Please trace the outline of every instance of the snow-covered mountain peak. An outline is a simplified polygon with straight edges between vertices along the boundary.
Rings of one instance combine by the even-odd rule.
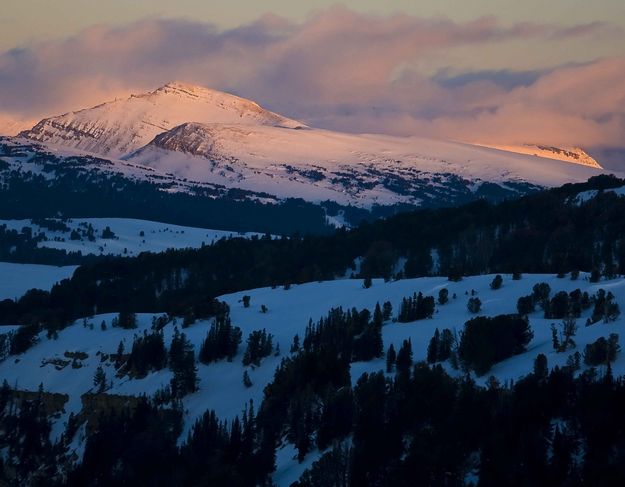
[[[210,97],[224,99],[231,99],[239,101],[241,104],[259,106],[255,102],[224,92],[199,85],[197,85],[180,81],[172,81],[147,93],[134,96],[171,96],[169,95],[197,98],[203,97],[208,98]]]
[[[232,94],[197,85],[176,81],[172,81],[148,93],[139,95],[134,95],[134,97],[140,97],[144,96],[156,100],[164,97],[193,99],[203,101],[209,101],[220,107],[233,109],[241,113],[248,111],[254,113],[263,114],[269,118],[273,115],[280,119],[285,119],[264,109],[255,102]]]
[[[244,125],[263,125],[292,128],[305,126],[301,123],[264,109],[254,102],[223,92],[175,81],[167,84],[156,90],[101,104],[94,107],[42,120],[31,129],[20,133],[24,137],[65,147],[83,150],[110,157],[121,157],[147,144],[159,134],[187,122],[239,124]]]

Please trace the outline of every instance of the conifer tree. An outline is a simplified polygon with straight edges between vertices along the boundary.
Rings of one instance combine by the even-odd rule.
[[[189,342],[184,333],[181,334],[176,327],[169,352],[169,363],[174,375],[171,381],[171,387],[172,395],[176,398],[181,398],[188,393],[193,392],[197,390],[197,372],[192,344]]]
[[[94,375],[93,383],[98,393],[103,393],[106,388],[107,382],[105,373],[102,367],[98,366]]]
[[[379,302],[376,305],[373,316],[373,322],[376,327],[382,327],[384,320],[382,311]]]
[[[398,353],[397,352],[396,366],[398,373],[404,374],[408,374],[412,365],[413,361],[413,355],[411,341],[410,339],[403,341],[402,345]]]
[[[199,354],[199,361],[206,364],[226,358],[230,362],[237,353],[242,336],[241,329],[232,325],[230,318],[226,315],[222,315],[217,317],[211,325],[206,337],[202,343]]]
[[[501,288],[503,281],[503,280],[502,276],[498,274],[493,279],[489,287],[493,290],[497,290]]]
[[[250,378],[247,370],[245,370],[243,376],[243,384],[244,384],[246,388],[249,388],[253,386],[252,382]]]
[[[387,321],[391,319],[392,315],[392,305],[390,301],[386,301],[383,305],[383,317],[384,321]]]
[[[438,353],[440,346],[440,333],[437,327],[435,332],[430,341],[427,350],[427,362],[432,364],[438,361]]]
[[[468,299],[467,308],[471,313],[475,314],[480,312],[481,308],[481,300],[477,297],[472,297]]]
[[[392,343],[391,343],[387,352],[386,357],[386,369],[387,373],[391,373],[395,364],[397,356],[397,354]]]

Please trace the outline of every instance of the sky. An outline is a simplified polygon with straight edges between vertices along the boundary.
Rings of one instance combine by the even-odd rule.
[[[0,128],[27,124],[43,117],[87,107],[107,100],[155,88],[174,79],[228,91],[256,101],[266,107],[315,126],[353,132],[380,132],[398,135],[419,135],[487,143],[542,143],[618,149],[625,147],[625,4],[620,0],[523,0],[447,0],[345,1],[340,4],[331,1],[235,0],[216,2],[201,0],[107,0],[2,0],[0,15]]]

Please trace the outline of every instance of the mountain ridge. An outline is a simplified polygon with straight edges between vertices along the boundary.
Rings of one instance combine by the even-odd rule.
[[[264,109],[254,102],[224,92],[178,82],[171,82],[155,90],[99,104],[93,107],[71,112],[41,120],[32,129],[21,132],[20,136],[41,142],[46,142],[70,148],[85,150],[99,155],[117,158],[135,150],[148,143],[157,135],[185,122],[195,121],[239,123],[244,124],[265,124],[289,127],[304,126],[300,123]]]
[[[277,198],[299,198],[316,203],[327,201],[364,208],[402,204],[421,206],[435,202],[436,206],[483,197],[480,193],[488,185],[501,197],[512,197],[537,187],[552,187],[566,183],[583,181],[604,171],[595,161],[583,160],[579,152],[569,152],[577,158],[552,158],[560,149],[543,150],[540,155],[453,141],[374,134],[350,134],[310,127],[302,123],[267,110],[252,101],[215,90],[180,82],[171,82],[155,90],[43,120],[20,136],[48,145],[58,151],[82,151],[147,167],[186,182],[221,185],[228,188],[269,194]]]

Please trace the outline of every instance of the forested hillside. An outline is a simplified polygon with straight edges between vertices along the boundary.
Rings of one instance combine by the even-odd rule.
[[[442,275],[457,279],[463,275],[502,272],[562,273],[582,270],[609,277],[625,272],[625,200],[608,189],[623,186],[625,182],[611,177],[597,177],[584,184],[569,186],[494,205],[481,201],[457,208],[415,211],[361,226],[353,230],[339,230],[331,236],[295,236],[278,239],[262,238],[224,240],[200,249],[170,251],[160,254],[143,254],[135,258],[105,258],[79,268],[72,278],[54,287],[50,293],[43,292],[16,302],[5,302],[0,305],[0,322],[39,323],[56,328],[97,308],[100,312],[119,311],[157,311],[204,316],[203,308],[216,296],[237,290],[354,276],[394,278]],[[575,198],[581,191],[607,189],[582,202]]]

